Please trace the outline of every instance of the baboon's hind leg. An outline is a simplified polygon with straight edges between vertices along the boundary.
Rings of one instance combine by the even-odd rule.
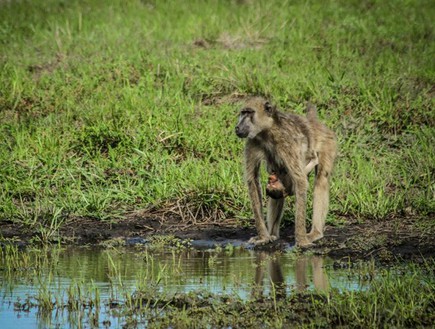
[[[325,223],[329,205],[329,178],[332,168],[332,163],[330,164],[327,163],[326,166],[318,165],[315,179],[313,195],[313,214],[311,231],[307,236],[311,242],[321,239],[323,236],[325,225]]]

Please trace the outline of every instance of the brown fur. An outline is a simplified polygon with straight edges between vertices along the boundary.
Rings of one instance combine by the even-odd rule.
[[[246,180],[255,220],[258,236],[249,241],[256,244],[264,244],[279,238],[279,228],[283,210],[285,196],[294,194],[296,198],[295,223],[295,230],[296,244],[300,246],[306,246],[323,237],[324,226],[329,204],[329,179],[336,155],[336,141],[334,133],[318,121],[316,111],[314,106],[308,104],[306,116],[280,112],[266,100],[260,97],[253,97],[247,101],[245,107],[241,110],[238,123],[236,127],[236,134],[242,138],[247,138],[245,149],[245,162]],[[266,167],[269,174],[275,174],[284,187],[283,197],[275,199],[268,198],[267,227],[263,218],[262,209],[262,196],[259,175],[260,166],[262,161],[266,161]],[[315,181],[312,228],[309,234],[306,233],[306,209],[308,182],[307,174],[315,167]]]

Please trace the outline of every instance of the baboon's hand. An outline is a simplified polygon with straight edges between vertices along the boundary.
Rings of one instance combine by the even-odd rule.
[[[250,244],[259,245],[263,245],[274,241],[277,240],[276,236],[272,235],[267,235],[269,236],[256,236],[251,238],[248,242]]]

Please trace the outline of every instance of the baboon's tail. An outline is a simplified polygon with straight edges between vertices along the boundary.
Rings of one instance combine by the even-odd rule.
[[[307,103],[306,111],[306,115],[309,121],[316,121],[317,119],[317,109],[315,105],[310,102]]]

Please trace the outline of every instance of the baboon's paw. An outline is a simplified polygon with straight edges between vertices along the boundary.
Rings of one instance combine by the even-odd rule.
[[[255,236],[257,237],[253,237],[247,242],[250,244],[259,245],[263,245],[271,242],[276,240],[276,237],[274,236],[264,236],[266,237],[260,236]]]
[[[302,248],[309,248],[315,245],[307,239],[302,240],[304,241],[300,241],[296,243],[296,246]]]
[[[308,241],[312,242],[311,243],[321,239],[323,238],[323,234],[318,232],[310,232],[307,236]]]
[[[271,235],[270,238],[270,242],[272,242],[278,240],[278,237],[274,236],[276,235]]]

